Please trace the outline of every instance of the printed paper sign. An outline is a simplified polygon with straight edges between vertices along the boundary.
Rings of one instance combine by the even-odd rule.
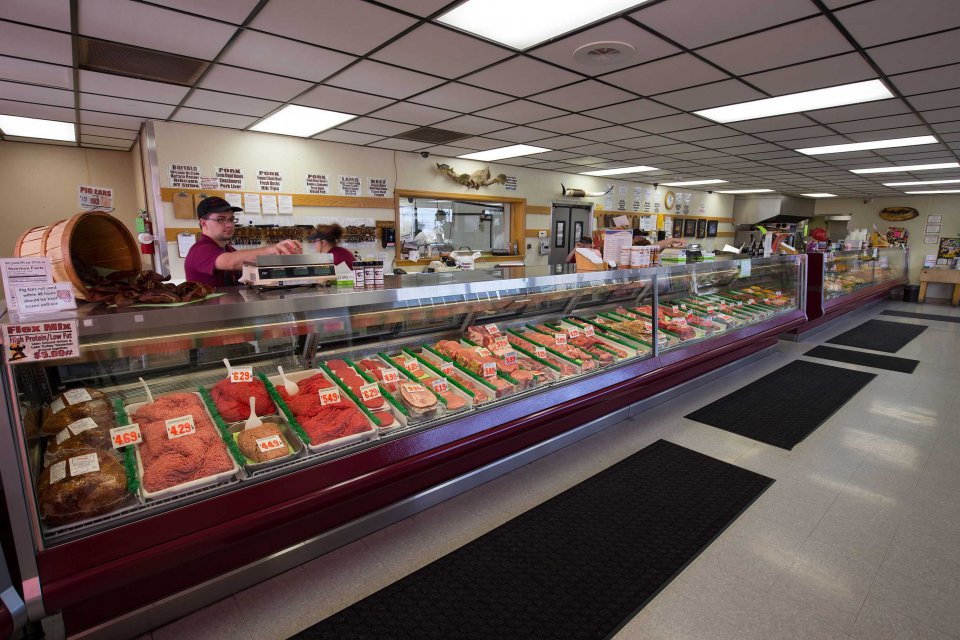
[[[45,314],[77,309],[72,286],[69,282],[39,285],[14,285],[14,290],[16,301],[16,307],[21,316]]]
[[[500,350],[508,348],[509,344],[508,340],[506,336],[499,336],[494,340],[493,347],[495,349]]]
[[[414,359],[406,359],[404,362],[404,367],[408,372],[416,374],[416,373],[420,372],[420,367],[418,361]]]
[[[559,334],[554,334],[554,338],[555,342],[558,346],[563,346],[567,344],[567,335],[563,333],[557,333]]]
[[[73,358],[79,354],[77,324],[75,320],[64,321],[9,324],[2,326],[3,343],[5,348],[6,361],[11,364]]]
[[[371,384],[364,385],[360,387],[360,398],[364,401],[369,401],[381,397],[378,383],[369,383]]]
[[[400,377],[399,373],[396,369],[392,368],[384,368],[382,370],[383,382],[389,384],[395,383],[399,381]]]
[[[94,208],[98,207],[107,208],[113,208],[114,196],[113,188],[88,185],[78,185],[78,203],[81,208]]]
[[[368,192],[371,197],[386,197],[390,191],[387,178],[379,178],[367,177],[368,188]]]
[[[341,176],[339,178],[340,191],[343,196],[361,196],[362,182],[361,178],[358,176]]]
[[[479,347],[475,349],[476,353],[482,357],[488,357],[492,355],[490,351],[487,349],[483,347]]]
[[[498,328],[496,324],[489,324],[485,325],[484,329],[489,333],[493,335],[496,335],[500,333]]]
[[[575,328],[570,328],[567,332],[568,339],[572,340],[580,337],[580,333],[579,329]]]
[[[54,484],[65,479],[66,477],[66,461],[61,461],[56,463],[55,463],[50,467],[49,480],[49,484]]]
[[[279,449],[285,448],[285,444],[280,434],[274,434],[274,435],[262,438],[256,439],[256,446],[261,453],[265,453]]]
[[[16,300],[13,287],[17,285],[41,285],[53,283],[51,272],[51,259],[47,257],[37,258],[8,258],[0,259],[0,275],[2,275],[5,299],[9,310],[13,311],[17,310]]]
[[[283,180],[282,173],[277,170],[258,170],[257,175],[257,190],[263,192],[278,192],[283,190]]]
[[[214,176],[217,181],[216,189],[227,191],[241,191],[245,188],[244,181],[244,171],[242,168],[230,167],[216,167]]]
[[[507,176],[505,184],[505,190],[510,191],[517,191],[518,187],[518,178],[515,176]]]
[[[224,199],[232,206],[237,207],[244,208],[243,195],[240,193],[224,193]]]
[[[482,376],[486,378],[491,378],[496,377],[497,373],[497,367],[496,363],[490,362],[486,362],[482,364]]]
[[[168,171],[169,185],[173,188],[196,189],[201,189],[201,173],[199,165],[171,164]]]
[[[260,204],[260,193],[243,193],[243,208],[245,213],[260,213],[261,209]]]
[[[319,394],[321,402],[321,406],[325,406],[328,404],[334,404],[342,402],[339,389],[331,386],[330,388],[320,389]]]
[[[97,453],[89,453],[83,455],[77,456],[69,459],[69,468],[71,477],[75,477],[100,470]]]
[[[217,178],[213,176],[209,177],[201,177],[201,190],[211,190],[219,188],[219,182]]]
[[[517,356],[515,351],[510,351],[504,355],[504,361],[505,365],[510,366],[515,365],[517,360]]]
[[[110,430],[110,437],[114,449],[126,446],[138,444],[142,443],[142,435],[138,424],[134,423],[129,425],[117,427]]]
[[[165,427],[168,439],[174,439],[194,434],[196,431],[193,415],[187,415],[170,419],[165,421]]]
[[[585,336],[590,337],[594,337],[595,335],[595,330],[593,326],[591,325],[586,325],[583,330]]]
[[[454,371],[454,366],[452,362],[442,362],[439,368],[442,373],[446,375],[451,375]]]
[[[422,385],[414,383],[408,383],[403,386],[404,390],[412,394],[422,392],[426,390]]]
[[[232,383],[247,383],[252,382],[253,376],[252,366],[235,366],[230,368],[229,378]]]
[[[261,203],[262,213],[266,215],[278,215],[278,201],[276,195],[261,195]]]
[[[75,388],[66,391],[62,394],[68,405],[73,405],[92,400],[92,398],[89,393],[85,388]]]
[[[278,195],[278,200],[279,214],[294,214],[293,201],[293,195]]]
[[[547,354],[546,348],[542,346],[534,346],[534,352],[535,356],[539,358],[544,358]]]
[[[446,379],[436,379],[432,381],[432,388],[435,393],[444,393],[448,391],[448,385]]]
[[[88,430],[97,428],[98,426],[96,422],[90,417],[85,417],[71,423],[66,427],[73,436],[78,435]]]
[[[307,173],[305,181],[306,193],[311,194],[330,195],[330,190],[328,176],[324,174],[317,174]]]

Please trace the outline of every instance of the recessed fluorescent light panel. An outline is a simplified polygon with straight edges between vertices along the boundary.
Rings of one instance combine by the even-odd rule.
[[[551,151],[551,149],[544,148],[528,145],[519,144],[458,156],[458,158],[483,161],[491,161],[515,157],[536,154]]]
[[[721,123],[735,122],[827,108],[892,98],[893,95],[880,80],[866,81],[769,98],[693,112],[697,115]]]
[[[955,168],[960,167],[960,163],[952,162],[946,163],[924,164],[902,166],[869,168],[849,170],[853,173],[858,174],[892,173]]]
[[[960,183],[960,179],[947,179],[943,180],[917,181],[911,181],[888,183],[884,183],[884,186],[896,187],[897,186],[920,186],[925,185],[948,184],[955,184]]]
[[[951,194],[960,193],[960,189],[955,189],[951,190],[931,190],[909,191],[904,192],[907,194],[923,195],[930,194]]]
[[[850,152],[886,148],[904,147],[931,144],[934,144],[938,142],[934,136],[920,136],[916,137],[900,138],[856,143],[797,149],[794,151],[808,155],[817,155]]]
[[[767,193],[774,191],[771,189],[744,189],[740,190],[719,190],[714,193],[722,194],[744,194]]]
[[[502,44],[521,50],[648,1],[626,0],[591,0],[583,2],[559,2],[552,0],[468,0],[436,19],[439,22]]]
[[[718,179],[705,179],[701,180],[697,180],[666,183],[659,183],[665,186],[677,187],[686,186],[692,186],[713,184],[726,183],[726,180]]]
[[[6,115],[0,115],[0,131],[7,136],[32,138],[76,142],[74,123]]]
[[[658,170],[654,167],[644,166],[635,166],[633,167],[627,167],[612,169],[599,170],[586,172],[582,172],[581,175],[596,176],[605,176],[627,174]]]
[[[827,198],[838,197],[834,194],[826,193],[805,193],[800,195],[804,197],[815,198]]]
[[[255,131],[303,137],[308,137],[321,132],[358,117],[355,115],[295,105],[289,105],[251,127],[250,130]]]

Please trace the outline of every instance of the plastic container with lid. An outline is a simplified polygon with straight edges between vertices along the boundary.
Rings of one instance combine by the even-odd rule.
[[[364,263],[364,278],[365,288],[370,289],[375,288],[375,261],[371,260],[366,260]]]
[[[354,289],[365,289],[365,266],[363,261],[353,261],[354,279]]]

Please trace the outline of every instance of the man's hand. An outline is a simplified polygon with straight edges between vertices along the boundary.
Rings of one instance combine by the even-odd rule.
[[[299,254],[303,253],[301,242],[294,240],[288,239],[277,243],[271,247],[268,252],[272,255],[286,255]]]

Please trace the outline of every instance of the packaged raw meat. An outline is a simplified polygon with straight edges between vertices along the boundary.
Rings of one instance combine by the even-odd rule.
[[[278,392],[310,439],[310,445],[315,446],[350,436],[368,433],[375,434],[375,429],[363,413],[342,396],[340,402],[323,405],[318,390],[328,388],[333,384],[321,372],[297,382],[300,391],[294,396],[289,396],[282,384],[277,387]]]
[[[559,344],[555,336],[558,332],[553,331],[548,327],[544,325],[539,325],[539,330],[529,329],[520,332],[522,337],[530,341],[553,350],[571,359],[579,361],[579,365],[583,371],[592,370],[597,366],[593,356],[569,344]]]
[[[537,347],[543,345],[537,345],[512,333],[509,336],[510,344],[527,352],[534,355],[534,357],[553,365],[553,369],[562,377],[570,376],[579,373],[578,369],[567,361],[552,354],[544,349],[543,355],[537,355]]]
[[[54,460],[62,455],[64,451],[86,449],[95,449],[112,452],[113,448],[110,436],[110,430],[117,426],[114,416],[111,411],[110,416],[93,418],[87,417],[70,424],[55,436],[50,436],[47,440],[45,456],[45,466],[49,466]]]
[[[38,480],[37,491],[41,517],[48,525],[59,526],[108,513],[134,501],[128,491],[127,476],[123,466],[112,454],[96,449],[77,449],[62,452],[60,456],[55,457],[51,465],[41,471]]]
[[[369,409],[373,412],[384,409],[386,402],[382,395],[370,398],[364,398],[361,392],[361,388],[368,382],[356,371],[343,360],[330,360],[325,363],[334,375],[342,382],[349,387],[352,393]],[[393,420],[392,419],[382,425],[390,424]]]
[[[44,409],[41,420],[41,432],[47,436],[55,436],[70,424],[87,417],[93,418],[97,420],[105,420],[113,415],[113,409],[106,395],[99,391],[91,388],[78,388],[69,390],[55,397],[48,406]]]
[[[256,379],[250,382],[231,382],[228,377],[219,381],[211,390],[211,396],[218,412],[228,422],[235,422],[243,420],[249,417],[250,411],[249,399],[254,396],[257,416],[262,416],[276,414],[277,410],[273,403],[262,380]]]

